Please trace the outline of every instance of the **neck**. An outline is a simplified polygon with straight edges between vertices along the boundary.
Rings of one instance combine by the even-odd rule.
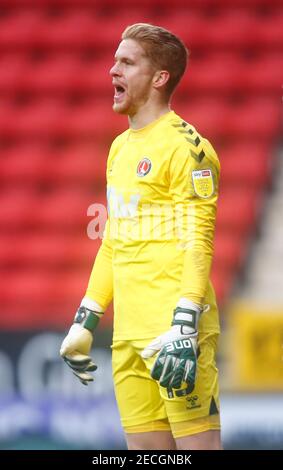
[[[129,128],[136,130],[141,129],[170,111],[170,106],[167,102],[162,104],[153,106],[145,106],[141,108],[134,114],[128,116],[129,124]]]

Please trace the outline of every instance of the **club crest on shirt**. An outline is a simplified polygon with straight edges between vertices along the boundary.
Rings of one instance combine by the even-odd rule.
[[[211,197],[214,191],[214,187],[212,173],[211,169],[204,169],[202,170],[196,170],[192,171],[192,177],[194,189],[196,195],[202,198],[206,198]]]
[[[151,160],[145,157],[138,163],[137,170],[137,176],[142,177],[146,176],[150,171],[152,166]]]

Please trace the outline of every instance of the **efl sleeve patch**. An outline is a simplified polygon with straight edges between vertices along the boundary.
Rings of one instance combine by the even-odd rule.
[[[194,189],[196,195],[202,198],[207,198],[212,196],[214,191],[214,187],[212,173],[211,169],[204,169],[202,170],[196,170],[192,171],[192,177]]]

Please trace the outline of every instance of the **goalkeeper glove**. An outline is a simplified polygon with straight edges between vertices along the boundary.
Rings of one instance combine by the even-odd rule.
[[[158,355],[151,370],[151,377],[160,382],[161,387],[166,387],[169,398],[174,398],[173,389],[180,389],[175,392],[177,396],[184,396],[192,392],[195,386],[197,358],[197,330],[199,317],[202,309],[197,305],[185,299],[181,299],[179,305],[184,305],[191,307],[187,308],[178,305],[174,311],[174,315],[171,329],[154,340],[143,350],[141,354],[143,358],[148,358],[153,356],[159,351]],[[185,382],[186,388],[181,388]]]
[[[94,379],[90,372],[96,371],[97,367],[90,356],[89,356],[93,340],[93,333],[103,312],[94,310],[94,306],[97,310],[101,310],[99,305],[89,299],[84,298],[74,318],[74,323],[71,327],[67,335],[63,341],[60,350],[60,354],[66,363],[73,371],[74,375],[78,377],[82,384],[86,385]]]

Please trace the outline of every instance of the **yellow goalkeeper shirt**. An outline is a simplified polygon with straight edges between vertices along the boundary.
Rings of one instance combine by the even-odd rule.
[[[170,328],[174,309],[180,298],[184,297],[200,305],[209,304],[211,308],[200,316],[199,332],[219,332],[219,326],[215,295],[209,279],[212,256],[220,165],[212,145],[198,133],[195,128],[171,111],[143,128],[138,130],[128,129],[114,140],[110,150],[107,166],[107,184],[108,218],[104,238],[96,259],[85,295],[98,303],[105,309],[113,297],[114,303],[114,340],[152,338]]]

